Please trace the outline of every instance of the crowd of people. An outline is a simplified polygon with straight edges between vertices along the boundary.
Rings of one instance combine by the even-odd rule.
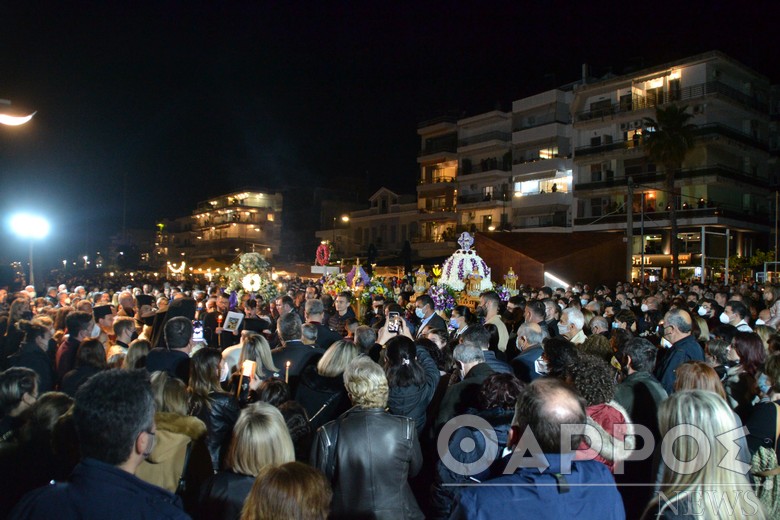
[[[15,293],[0,288],[0,513],[11,518],[395,518],[564,518],[776,518],[780,510],[777,446],[780,428],[780,287],[745,282],[732,287],[694,282],[534,288],[523,286],[504,302],[495,291],[483,292],[474,306],[458,305],[442,313],[428,294],[414,294],[402,278],[393,281],[394,290],[359,307],[350,293],[324,294],[322,281],[288,280],[286,292],[269,302],[254,294],[231,295],[216,285],[145,284],[111,290],[98,286],[51,287],[39,298],[32,286]],[[236,312],[242,317],[237,328],[227,325]]]

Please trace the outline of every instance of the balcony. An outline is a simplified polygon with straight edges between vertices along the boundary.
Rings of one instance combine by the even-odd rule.
[[[456,219],[457,215],[454,207],[432,207],[428,208],[419,208],[418,211],[420,215],[419,220],[437,220],[446,221]]]
[[[527,128],[516,130],[512,136],[512,144],[519,145],[526,143],[551,140],[557,138],[568,139],[567,132],[567,124],[556,121],[555,124],[551,124],[539,125]]]
[[[559,192],[541,192],[525,194],[519,197],[515,196],[510,203],[513,210],[520,210],[521,213],[526,209],[543,207],[547,206],[551,207],[556,206],[570,206],[573,199],[572,193],[557,191]]]
[[[457,143],[453,140],[454,141],[435,143],[431,144],[426,147],[418,152],[418,157],[422,157],[428,155],[448,153],[455,154],[457,151]]]
[[[508,144],[511,139],[511,134],[507,132],[495,131],[485,133],[461,139],[458,140],[458,147],[464,147],[487,142],[492,141],[500,141]]]
[[[421,179],[418,181],[418,185],[444,185],[451,184],[455,182],[455,177],[445,176],[436,177],[425,179]]]
[[[767,226],[770,219],[770,215],[751,214],[744,212],[729,210],[717,207],[681,209],[676,211],[678,223],[683,220],[704,219],[717,219],[722,218]],[[574,222],[575,226],[619,224],[626,224],[626,212],[616,213],[617,214],[576,218]],[[645,211],[644,216],[645,222],[653,222],[654,226],[663,225],[668,225],[669,213],[665,211]],[[634,226],[639,227],[642,214],[636,211],[633,215]],[[664,220],[667,224],[661,224]]]
[[[508,203],[510,201],[503,201],[500,195],[469,194],[467,194],[458,196],[458,205],[472,205],[475,207],[489,208],[490,207],[500,207],[500,206]],[[465,209],[461,207],[460,209]]]
[[[761,188],[766,189],[768,179],[764,177],[754,176],[748,173],[722,165],[714,165],[709,167],[686,169],[677,172],[676,180],[691,179],[702,179],[708,177],[715,177],[715,182],[732,186],[735,181]],[[582,192],[609,188],[621,188],[627,186],[627,178],[624,174],[607,180],[584,183],[576,183],[573,188],[575,193],[582,197]],[[666,181],[664,172],[646,171],[627,174],[632,177],[635,184],[642,184],[646,185]]]
[[[737,130],[725,125],[718,123],[714,123],[699,126],[693,131],[695,139],[713,135],[719,135],[765,151],[769,150],[768,142],[762,140],[752,135]],[[583,146],[575,148],[575,158],[579,158],[619,150],[641,150],[642,138],[623,140],[616,141],[594,145]]]
[[[459,114],[447,114],[419,122],[416,128],[420,129],[440,124],[456,124],[459,118]]]
[[[461,176],[480,174],[494,171],[501,172],[507,172],[511,171],[511,154],[506,153],[503,158],[491,158],[479,160],[479,163],[473,163],[468,159],[462,159]]]
[[[667,104],[672,102],[698,99],[708,95],[719,95],[738,103],[748,108],[763,112],[768,112],[768,104],[754,97],[743,93],[736,89],[718,81],[711,81],[675,90],[662,92],[657,97],[643,96],[633,96],[630,102],[617,103],[610,105],[587,110],[576,113],[574,119],[575,123],[611,117],[617,114],[633,112]]]

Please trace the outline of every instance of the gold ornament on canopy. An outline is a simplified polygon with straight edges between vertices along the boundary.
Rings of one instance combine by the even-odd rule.
[[[510,268],[505,276],[504,274],[505,286],[510,295],[514,296],[518,294],[518,291],[516,287],[516,283],[518,278],[514,272],[512,267],[508,267]]]

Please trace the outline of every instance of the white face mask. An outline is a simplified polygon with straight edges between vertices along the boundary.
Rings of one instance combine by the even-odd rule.
[[[543,375],[547,375],[549,372],[549,368],[547,363],[542,357],[536,359],[535,364],[535,370],[538,374]]]
[[[646,304],[642,304],[641,307],[640,306],[642,312],[648,312],[649,308]]]
[[[706,308],[700,307],[699,307],[697,312],[699,316],[701,316],[703,317],[707,315],[708,311]]]
[[[660,343],[662,348],[670,348],[672,345],[672,343],[664,337],[662,337]]]
[[[100,327],[96,324],[94,324],[90,334],[90,337],[94,338],[99,336],[101,332],[101,331]]]
[[[765,321],[761,319],[757,319],[755,322],[755,324],[756,326],[761,325],[765,325]]]
[[[730,323],[730,319],[728,315],[724,312],[720,314],[719,318],[720,322],[724,324],[728,324]]]
[[[558,323],[557,327],[558,327],[559,334],[562,335],[562,336],[567,334],[569,330],[568,326]]]

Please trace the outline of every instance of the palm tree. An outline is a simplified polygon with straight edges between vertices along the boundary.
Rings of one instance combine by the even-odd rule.
[[[677,240],[678,228],[676,212],[676,205],[679,195],[679,191],[675,186],[676,174],[680,169],[687,154],[693,147],[693,140],[695,125],[689,124],[692,115],[686,112],[687,106],[679,107],[675,105],[671,105],[665,108],[656,108],[656,119],[645,118],[645,126],[647,130],[644,137],[642,146],[652,162],[663,167],[665,175],[665,190],[671,198],[670,209],[668,214],[671,225],[671,242],[672,266],[671,279],[677,278],[679,273],[679,256]]]

